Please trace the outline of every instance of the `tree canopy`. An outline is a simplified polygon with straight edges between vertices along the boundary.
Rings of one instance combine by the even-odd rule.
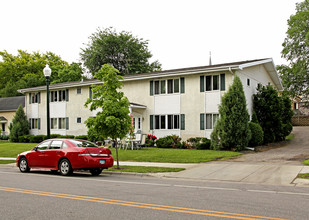
[[[90,98],[86,101],[85,105],[87,108],[90,104],[90,110],[103,109],[103,111],[99,111],[96,115],[96,117],[87,119],[85,123],[88,129],[92,129],[95,133],[105,138],[109,137],[113,139],[116,146],[117,154],[117,167],[119,168],[118,156],[117,143],[116,139],[119,138],[120,139],[124,138],[131,128],[132,129],[130,113],[129,108],[130,104],[126,96],[125,97],[123,92],[119,91],[123,85],[122,81],[123,77],[119,75],[119,71],[111,66],[105,63],[98,72],[95,73],[95,77],[99,80],[102,81],[102,85],[94,85],[92,88],[93,94],[91,100]]]
[[[53,83],[82,80],[82,72],[81,63],[75,63],[69,64],[58,56],[53,53],[49,52],[42,54],[38,52],[33,52],[32,54],[22,50],[18,50],[18,54],[16,56],[11,54],[6,51],[0,51],[0,57],[2,58],[0,62],[0,97],[6,97],[22,95],[16,91],[19,89],[33,87],[38,86],[45,85],[45,78],[43,74],[43,70],[46,64],[50,64],[49,65],[52,71],[51,79],[51,83]]]
[[[82,49],[81,58],[85,65],[92,74],[100,70],[101,66],[105,64],[109,64],[118,70],[121,75],[132,74],[137,74],[151,72],[161,70],[161,64],[157,61],[150,63],[149,59],[153,56],[148,49],[148,41],[135,37],[131,33],[123,31],[118,34],[115,29],[111,28],[102,29],[98,28],[96,32],[92,34],[89,38],[89,42],[86,44],[86,48]]]
[[[289,61],[289,65],[284,65],[278,66],[278,70],[280,74],[282,79],[283,85],[292,97],[298,96],[309,97],[309,21],[309,0],[303,0],[305,1],[296,4],[296,11],[295,15],[291,15],[288,21],[288,29],[286,33],[287,35],[284,41],[283,45],[282,56]]]
[[[228,91],[223,96],[221,100],[221,104],[219,107],[220,118],[219,118],[211,135],[213,149],[231,149],[242,150],[247,147],[251,136],[249,125],[249,115],[246,104],[246,100],[242,84],[240,79],[236,74],[233,81],[233,82]]]

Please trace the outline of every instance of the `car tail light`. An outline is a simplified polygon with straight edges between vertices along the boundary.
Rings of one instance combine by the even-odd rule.
[[[83,149],[78,155],[79,156],[89,156],[90,155],[87,149]]]

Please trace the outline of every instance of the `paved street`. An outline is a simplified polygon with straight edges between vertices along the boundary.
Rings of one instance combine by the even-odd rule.
[[[309,193],[308,188],[265,185],[246,184],[242,183],[221,182],[158,178],[142,176],[112,175],[102,174],[96,178],[86,173],[76,173],[70,177],[63,177],[58,174],[52,174],[47,171],[33,171],[29,173],[20,173],[18,169],[1,166],[0,171],[0,206],[1,204],[0,215],[2,219],[136,219],[268,219],[307,219],[309,212],[308,208]]]

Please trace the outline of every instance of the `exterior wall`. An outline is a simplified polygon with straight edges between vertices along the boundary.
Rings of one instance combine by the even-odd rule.
[[[242,82],[246,98],[247,107],[250,117],[250,119],[253,111],[253,95],[256,94],[258,84],[266,85],[269,83],[274,86],[275,85],[263,65],[260,65],[256,66],[237,71],[236,74],[238,75]],[[250,85],[247,85],[247,80],[249,79],[250,81]]]
[[[8,121],[4,123],[0,123],[0,129],[2,129],[2,124],[4,124],[4,126],[5,130],[0,133],[0,135],[9,135],[9,126],[13,119],[15,115],[16,111],[7,111],[3,112],[0,112],[0,116],[2,116],[6,118],[7,120]]]

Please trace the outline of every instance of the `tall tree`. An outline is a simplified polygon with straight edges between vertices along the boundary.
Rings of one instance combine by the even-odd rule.
[[[82,61],[92,74],[96,72],[100,69],[102,65],[109,64],[118,69],[121,75],[130,74],[137,74],[151,72],[161,70],[161,64],[157,61],[150,63],[149,60],[152,56],[152,55],[148,49],[148,41],[146,41],[141,38],[134,37],[131,33],[123,31],[118,34],[115,29],[111,28],[102,29],[98,28],[96,32],[91,35],[85,49],[80,53]]]
[[[288,29],[286,33],[287,35],[284,41],[283,45],[282,56],[289,61],[289,65],[284,65],[278,66],[278,70],[281,76],[283,84],[285,88],[289,92],[292,97],[298,96],[309,97],[309,21],[309,0],[303,0],[305,1],[296,4],[296,15],[291,15],[288,21]]]
[[[82,77],[82,69],[80,63],[73,63],[70,65],[65,61],[58,56],[50,52],[43,54],[37,52],[33,52],[32,54],[22,50],[18,50],[18,54],[16,56],[8,53],[7,51],[0,51],[0,57],[2,58],[0,62],[0,97],[5,97],[21,95],[16,91],[19,89],[45,85],[45,78],[43,74],[43,70],[46,64],[48,64],[52,70],[51,83],[73,81],[80,80]]]
[[[219,118],[211,135],[212,143],[212,148],[217,149],[231,149],[242,150],[247,147],[251,136],[249,125],[249,116],[246,104],[246,100],[241,81],[239,77],[235,75],[233,82],[228,91],[223,96],[221,100],[221,104],[219,107],[220,118]]]
[[[105,63],[98,72],[95,73],[95,77],[99,80],[102,81],[102,85],[95,85],[92,87],[93,95],[93,99],[88,99],[85,104],[86,108],[90,104],[90,110],[102,109],[103,110],[98,112],[95,118],[90,118],[85,121],[86,125],[88,129],[92,129],[98,134],[103,137],[110,137],[113,141],[116,148],[117,164],[117,168],[119,169],[118,149],[117,142],[117,138],[123,139],[132,127],[131,122],[131,118],[129,115],[129,100],[125,97],[123,92],[119,91],[123,85],[122,81],[123,77],[119,75],[119,71],[111,66]]]
[[[13,142],[17,142],[19,141],[19,137],[25,135],[29,134],[29,126],[28,121],[22,106],[20,105],[16,112],[11,124],[9,128],[10,129],[9,140]]]

